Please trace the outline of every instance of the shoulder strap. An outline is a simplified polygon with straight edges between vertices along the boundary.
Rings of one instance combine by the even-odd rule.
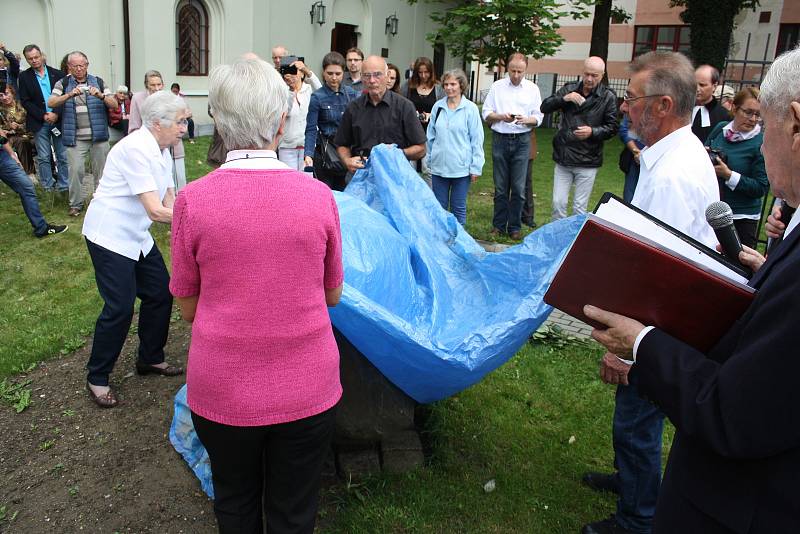
[[[438,107],[433,121],[434,123],[435,124],[438,118],[438,117],[443,109],[443,107]]]

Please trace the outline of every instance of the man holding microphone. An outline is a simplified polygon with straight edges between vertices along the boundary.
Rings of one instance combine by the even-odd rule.
[[[795,231],[799,218],[793,217],[786,228],[783,242],[772,251],[766,261],[750,248],[739,254],[740,261],[757,271],[748,283],[759,292],[745,313],[706,355],[660,330],[586,304],[585,315],[609,327],[595,330],[592,335],[612,353],[634,362],[628,378],[637,380],[639,390],[662,409],[677,429],[658,502],[653,527],[654,532],[800,532],[800,497],[795,490],[800,470],[800,390],[797,386],[800,362],[794,351],[800,344],[800,321],[794,310],[800,296],[800,232]],[[763,152],[772,192],[792,205],[800,203],[800,73],[800,49],[795,49],[775,59],[761,86],[760,102],[765,124]]]

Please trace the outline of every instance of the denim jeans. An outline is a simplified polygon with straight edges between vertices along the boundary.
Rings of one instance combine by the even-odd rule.
[[[33,184],[20,165],[16,163],[4,149],[0,148],[0,180],[5,183],[16,193],[20,196],[23,209],[31,224],[36,235],[44,235],[47,231],[47,223],[41,213]]]
[[[37,153],[38,173],[40,183],[45,190],[51,190],[55,187],[59,191],[66,191],[69,187],[68,176],[68,164],[66,150],[63,144],[60,136],[56,136],[52,134],[53,125],[45,122],[41,128],[37,131],[35,138],[35,144]],[[54,179],[52,171],[52,156],[51,145],[55,152],[57,164],[57,178]]]
[[[494,202],[493,227],[502,232],[512,233],[521,229],[521,216],[525,195],[525,187],[526,173],[530,152],[530,132],[519,134],[503,134],[493,131],[492,136],[493,176],[495,190],[494,195]]]
[[[632,161],[628,172],[625,177],[623,193],[623,199],[627,202],[631,202],[635,192],[636,187],[638,183],[640,168],[640,166]]]
[[[451,211],[459,223],[464,226],[466,222],[466,207],[467,195],[471,182],[471,178],[469,175],[461,178],[444,178],[436,175],[432,175],[432,186],[433,192],[443,209]]]
[[[553,201],[552,220],[567,218],[567,207],[570,188],[574,183],[573,214],[586,214],[589,199],[598,168],[578,167],[567,167],[556,163],[554,173]]]
[[[640,397],[635,376],[629,374],[629,386],[619,385],[616,394],[616,402],[613,421],[613,441],[619,489],[616,518],[617,524],[635,533],[650,533],[661,479],[661,457],[663,422],[664,415],[654,404]]]

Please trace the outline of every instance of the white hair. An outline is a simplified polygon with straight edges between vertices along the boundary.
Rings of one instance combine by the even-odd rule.
[[[761,84],[759,100],[762,106],[782,116],[786,113],[791,102],[800,102],[800,45],[793,50],[784,53],[774,60]]]
[[[214,119],[216,128],[229,150],[249,148],[264,148],[273,143],[279,127],[282,115],[287,112],[291,94],[287,85],[272,65],[260,59],[238,59],[231,65],[219,65],[212,70],[209,76],[209,106]]]
[[[118,93],[122,92],[127,94],[129,90],[127,86],[125,85],[119,85],[117,88],[116,92]]]
[[[140,111],[143,125],[147,127],[153,127],[157,124],[163,124],[168,125],[174,122],[178,113],[187,110],[187,106],[184,100],[178,96],[170,92],[164,91],[157,91],[147,97],[141,107]]]

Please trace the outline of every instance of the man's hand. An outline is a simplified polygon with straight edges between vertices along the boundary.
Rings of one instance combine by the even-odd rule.
[[[752,270],[754,273],[759,270],[761,266],[766,262],[766,258],[757,251],[747,246],[742,245],[742,251],[739,252],[738,257],[739,261],[745,266]],[[715,249],[720,253],[723,254],[722,246],[718,244]]]
[[[359,156],[356,156],[345,159],[344,162],[349,172],[355,172],[360,169],[364,168],[366,161],[365,159]]]
[[[580,94],[576,92],[571,92],[563,97],[564,101],[573,102],[580,106],[584,103],[586,99]]]
[[[646,327],[636,320],[589,305],[585,305],[583,310],[588,318],[608,326],[608,329],[593,329],[591,337],[606,347],[608,351],[626,359],[632,359],[633,347],[636,337]]]
[[[312,157],[308,156],[305,156],[304,159],[304,165],[307,167],[313,166],[313,161]]]
[[[516,118],[515,123],[519,125],[529,125],[534,127],[538,124],[538,120],[533,116],[526,116],[518,115]]]
[[[581,140],[588,139],[592,134],[592,127],[584,125],[585,126],[580,126],[573,131],[575,137]]]
[[[88,91],[89,95],[99,98],[104,98],[103,93],[97,88],[93,86],[88,86]]]
[[[615,385],[621,384],[628,385],[628,374],[632,365],[624,363],[615,355],[607,351],[603,357],[600,364],[600,378],[605,383]]]
[[[765,227],[765,231],[768,237],[774,239],[781,238],[787,226],[781,222],[780,219],[782,212],[780,206],[776,203],[772,210],[771,214],[768,217]]]
[[[44,121],[50,124],[55,124],[58,120],[58,116],[56,113],[52,112],[46,112],[43,116]]]

